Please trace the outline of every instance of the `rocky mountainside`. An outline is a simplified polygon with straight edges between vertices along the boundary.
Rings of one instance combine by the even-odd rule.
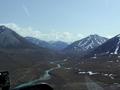
[[[66,48],[65,47],[64,51],[69,54],[82,55],[87,53],[99,46],[106,42],[108,39],[107,38],[94,34],[96,35],[91,35],[87,37],[80,40],[74,42]]]
[[[34,44],[41,47],[47,48],[51,48],[51,45],[47,42],[33,37],[25,37],[25,39]]]
[[[21,36],[19,35],[11,29],[4,26],[0,26],[0,48],[3,48],[1,49],[6,48],[37,48],[37,46],[31,43],[26,40]]]
[[[100,55],[111,54],[120,54],[120,34],[110,39],[106,42],[98,47],[93,51],[92,50],[91,55],[95,55],[100,54],[98,55],[102,54]]]
[[[34,44],[40,47],[48,48],[49,49],[57,51],[60,51],[67,47],[69,45],[65,42],[59,41],[47,41],[49,42],[41,40],[36,38],[30,37],[25,37],[25,39]]]

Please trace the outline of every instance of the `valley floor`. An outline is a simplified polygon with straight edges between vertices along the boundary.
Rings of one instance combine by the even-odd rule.
[[[50,78],[45,80],[37,80],[36,84],[41,83],[46,83],[53,87],[54,89],[55,90],[119,90],[120,88],[120,84],[119,72],[117,73],[112,69],[105,70],[104,68],[105,68],[105,62],[100,64],[102,65],[100,66],[104,65],[104,67],[103,67],[98,68],[98,67],[94,65],[97,65],[97,61],[96,63],[92,62],[86,63],[84,62],[78,63],[71,61],[69,61],[66,59],[62,61],[49,62],[49,65],[48,62],[46,66],[49,66],[49,69],[47,69],[47,68],[40,72],[43,72],[42,74],[37,74],[37,78],[39,78],[45,76],[47,74],[49,74]],[[111,64],[107,63],[106,65],[111,65]],[[19,83],[20,85],[23,84],[23,83]],[[116,64],[117,63],[112,63],[112,64]],[[95,66],[96,68],[92,68]],[[28,83],[26,82],[28,81],[24,82],[24,83]],[[49,72],[45,73],[47,71]],[[33,84],[32,82],[31,85]],[[58,64],[58,68],[57,66]],[[86,67],[87,65],[87,69]],[[46,78],[48,78],[47,76]],[[29,80],[28,82],[30,82]]]

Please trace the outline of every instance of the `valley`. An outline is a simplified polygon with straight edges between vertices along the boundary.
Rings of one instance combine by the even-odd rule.
[[[120,0],[0,0],[0,90],[40,90],[47,90],[47,88],[55,90],[120,90]]]
[[[120,82],[119,83],[120,79],[119,81],[120,76],[119,72],[115,72],[118,71],[116,68],[118,68],[120,64],[115,62],[116,63],[112,63],[112,64],[108,61],[104,63],[105,62],[93,62],[95,61],[87,62],[83,62],[83,61],[79,63],[75,62],[65,59],[63,60],[53,62],[49,62],[50,65],[55,64],[56,64],[55,67],[49,69],[44,71],[43,75],[39,75],[42,77],[45,76],[45,78],[43,79],[40,78],[29,82],[25,84],[18,85],[18,87],[20,87],[26,85],[32,85],[42,83],[46,83],[51,86],[56,90],[68,90],[66,89],[73,90],[119,90]],[[112,66],[117,65],[115,66],[117,67],[113,68],[107,66],[112,65]],[[102,67],[101,67],[97,64],[100,63],[104,66]]]
[[[30,37],[26,39],[26,37],[23,37],[18,34],[9,28],[8,28],[4,26],[0,26],[0,71],[9,71],[10,75],[10,77],[11,89],[15,88],[17,90],[22,87],[36,85],[42,83],[46,83],[48,84],[56,90],[119,90],[120,88],[120,47],[120,38],[118,34],[114,37],[110,39],[97,35],[90,35],[85,38],[82,39],[74,42],[70,44],[66,44],[65,42],[59,41],[54,42],[52,41],[48,42],[40,40]]]

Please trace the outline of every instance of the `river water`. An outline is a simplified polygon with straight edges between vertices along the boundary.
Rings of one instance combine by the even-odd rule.
[[[45,71],[43,76],[42,76],[38,79],[25,83],[22,84],[17,86],[16,88],[15,86],[15,89],[23,87],[28,86],[34,85],[40,83],[41,81],[45,81],[51,79],[51,77],[50,72],[57,69],[61,68],[61,65],[60,64],[56,64],[57,66],[49,69]]]

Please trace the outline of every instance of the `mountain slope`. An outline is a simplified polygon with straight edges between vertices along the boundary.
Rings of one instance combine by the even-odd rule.
[[[107,41],[107,38],[103,37],[100,36],[95,34],[96,35],[91,35],[87,37],[82,39],[75,42],[74,42],[66,48],[65,49],[64,51],[69,54],[82,55],[87,53],[94,49],[100,45]]]
[[[60,51],[67,47],[69,45],[67,43],[60,41],[49,41],[49,42],[41,40],[36,38],[30,37],[25,37],[25,39],[32,43],[41,47],[47,48],[50,49],[57,51]]]
[[[105,43],[100,46],[90,53],[93,55],[96,54],[120,54],[120,34],[110,39]]]
[[[47,48],[51,48],[51,45],[47,42],[42,40],[36,39],[38,38],[29,37],[25,37],[25,39],[32,43],[41,47]]]
[[[4,26],[0,26],[0,48],[34,48],[37,46],[35,45],[34,44],[30,43],[22,37],[12,30],[11,29]]]
[[[11,87],[16,86],[18,84],[29,81],[33,80],[40,76],[40,73],[49,68],[50,68],[50,66],[49,62],[55,60],[57,60],[57,53],[52,51],[45,48],[39,47],[36,45],[27,41],[27,40],[12,30],[11,29],[4,26],[0,26],[0,71],[9,71],[10,75],[11,83]]]
[[[68,45],[68,43],[61,41],[53,41],[49,42],[52,47],[52,49],[59,51],[60,51],[67,47]]]

